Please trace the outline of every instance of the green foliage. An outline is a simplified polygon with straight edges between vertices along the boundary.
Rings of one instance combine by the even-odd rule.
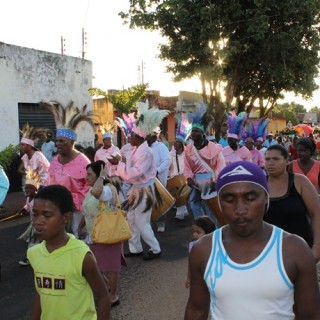
[[[5,149],[0,152],[0,164],[6,172],[8,172],[13,161],[17,156],[20,149],[20,145],[14,146],[10,144],[5,148]]]
[[[113,107],[117,110],[120,115],[123,113],[129,113],[135,107],[137,102],[141,100],[146,94],[146,90],[149,84],[138,84],[140,85],[133,86],[127,89],[119,91],[113,94],[109,94],[106,92],[98,88],[90,88],[88,93],[92,96],[96,95],[97,96],[104,96],[108,101],[112,103]]]
[[[291,121],[292,125],[294,126],[300,123],[296,115],[298,112],[302,112],[303,113],[307,111],[303,108],[303,106],[290,102],[292,103],[277,104],[274,108],[273,112],[277,115],[285,117],[287,122],[290,121]]]

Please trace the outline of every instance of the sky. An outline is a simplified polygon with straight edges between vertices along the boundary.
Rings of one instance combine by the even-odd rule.
[[[0,14],[0,42],[55,53],[61,53],[61,37],[65,38],[65,54],[76,57],[82,57],[82,28],[86,34],[85,58],[93,62],[93,86],[103,90],[114,89],[124,89],[142,82],[142,64],[144,83],[149,83],[148,90],[159,90],[162,96],[172,96],[177,95],[179,91],[186,91],[201,92],[200,82],[196,78],[177,83],[172,82],[173,75],[166,72],[167,62],[161,61],[158,57],[159,51],[157,46],[165,41],[158,32],[152,32],[138,29],[130,30],[128,25],[124,25],[122,20],[118,14],[121,11],[127,12],[129,8],[129,0],[17,0],[9,0],[2,4]],[[320,106],[320,90],[318,90],[311,101],[306,101],[288,94],[284,102],[292,102],[301,103],[308,109],[316,105]],[[316,82],[320,87],[320,78]]]

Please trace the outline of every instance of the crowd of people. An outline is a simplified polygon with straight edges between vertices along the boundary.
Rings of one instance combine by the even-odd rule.
[[[52,137],[48,137],[42,153],[35,148],[33,139],[22,137],[20,146],[23,154],[19,171],[23,175],[29,172],[25,182],[27,202],[23,210],[30,213],[32,222],[21,238],[28,240],[27,257],[19,264],[32,266],[35,275],[36,297],[32,319],[40,319],[40,315],[46,315],[45,319],[64,318],[73,312],[79,316],[87,311],[88,319],[94,319],[96,305],[99,319],[107,319],[111,308],[120,304],[117,288],[121,266],[126,266],[125,258],[140,256],[146,261],[161,257],[162,251],[155,232],[165,232],[166,215],[161,213],[155,221],[156,229],[152,227],[153,209],[161,205],[161,190],[155,184],[155,179],[159,180],[164,189],[175,179],[178,190],[175,207],[177,220],[184,220],[189,214],[193,222],[194,238],[190,245],[189,269],[185,286],[191,289],[184,319],[207,319],[210,310],[212,319],[312,319],[320,319],[319,289],[317,285],[316,264],[320,259],[320,164],[313,156],[316,150],[316,143],[309,137],[297,138],[291,145],[267,132],[267,124],[262,121],[257,124],[250,123],[243,112],[237,116],[234,111],[227,115],[228,129],[219,141],[209,139],[204,119],[205,107],[199,106],[195,114],[176,116],[177,128],[175,140],[170,149],[165,132],[159,130],[159,125],[168,112],[141,104],[136,115],[125,115],[117,123],[127,141],[120,150],[113,144],[111,131],[103,134],[103,145],[88,157],[75,148],[77,137],[75,131],[69,128],[57,128],[54,145],[50,144]],[[91,237],[94,222],[101,202],[112,212],[120,201],[127,214],[127,219],[133,234],[128,241],[128,252],[123,252],[123,243],[105,244],[94,243]],[[60,317],[50,315],[61,302]],[[61,289],[70,297],[62,302]],[[67,289],[66,281],[75,283],[74,287]],[[48,159],[43,155],[46,150],[52,156]],[[76,290],[82,291],[81,297],[75,296]],[[58,281],[49,275],[59,275]],[[52,294],[47,295],[48,289],[54,289]],[[75,309],[74,300],[81,308]],[[142,239],[148,248],[144,250]]]

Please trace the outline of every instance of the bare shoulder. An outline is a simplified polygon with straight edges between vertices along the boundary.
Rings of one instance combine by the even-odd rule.
[[[299,273],[307,272],[315,266],[315,260],[313,256],[310,248],[304,239],[296,235],[285,232],[283,232],[283,248],[282,252],[284,265],[286,271],[291,281],[294,282],[296,278]]]
[[[209,234],[202,237],[202,238],[195,242],[192,248],[190,255],[190,259],[195,261],[202,265],[206,265],[210,255],[212,246],[212,234]]]

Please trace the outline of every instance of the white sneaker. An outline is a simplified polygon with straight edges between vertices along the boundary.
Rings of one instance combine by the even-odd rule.
[[[19,264],[20,265],[25,266],[29,266],[30,264],[29,260],[26,258],[25,259],[18,262]]]
[[[176,215],[175,218],[176,219],[180,221],[184,220],[184,215]]]
[[[165,231],[165,227],[164,226],[160,226],[157,228],[157,232],[160,233],[166,232]]]

